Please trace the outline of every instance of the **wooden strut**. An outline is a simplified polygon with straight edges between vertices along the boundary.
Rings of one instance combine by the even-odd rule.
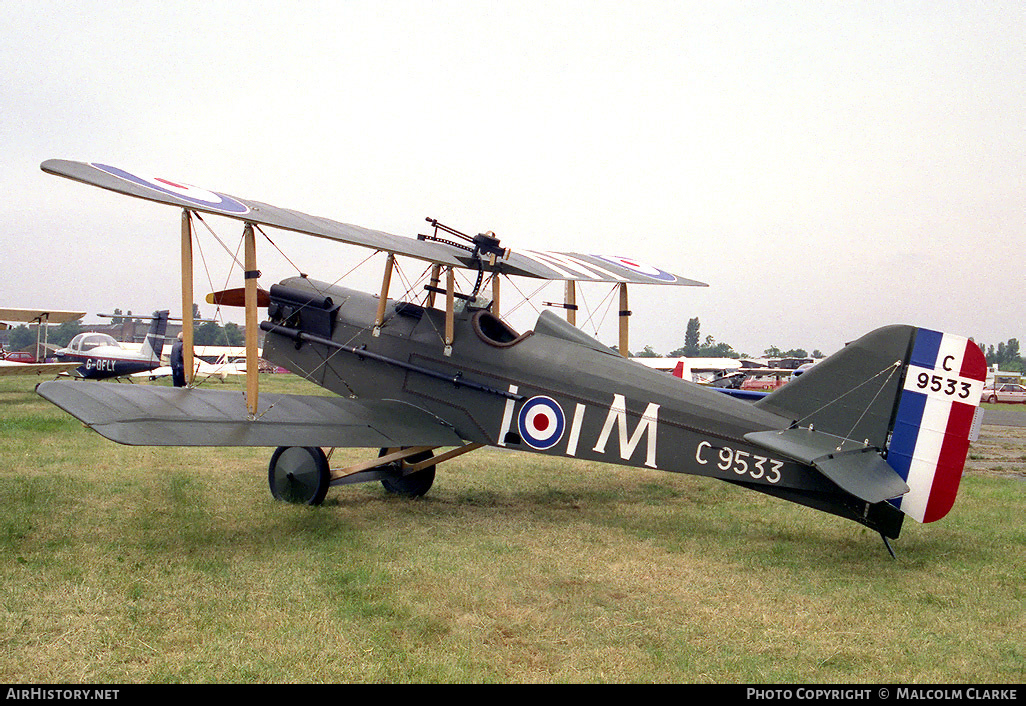
[[[458,447],[439,455],[408,466],[404,466],[404,475],[417,472],[429,466],[443,462],[485,446],[481,443],[470,443],[460,447]]]
[[[329,478],[334,481],[350,477],[359,473],[376,469],[394,462],[403,460],[426,451],[431,451],[440,447],[432,446],[416,446],[402,449],[356,464],[340,469],[331,469]],[[403,470],[402,475],[408,475],[424,469],[429,466],[438,464],[482,447],[485,444],[477,443],[470,443],[463,446],[414,464],[403,464]]]
[[[565,292],[565,306],[567,313],[567,322],[576,327],[576,315],[577,311],[576,300],[576,286],[574,280],[567,280]]]
[[[183,359],[187,386],[192,387],[195,377],[194,352],[193,348],[194,338],[193,312],[194,308],[193,296],[192,218],[189,209],[183,209],[181,221],[181,266]]]
[[[257,278],[255,237],[253,225],[247,221],[244,230],[245,264],[245,332],[246,358],[247,406],[251,417],[255,417],[258,406],[258,381],[259,370],[257,304]]]
[[[619,315],[619,353],[624,357],[629,357],[628,340],[629,328],[629,317],[631,314],[628,307],[627,283],[618,283],[620,308]]]
[[[444,354],[451,357],[454,337],[454,309],[455,287],[455,278],[453,266],[447,267],[446,293],[446,300]]]
[[[437,264],[432,264],[431,268],[430,285],[428,289],[428,295],[426,305],[429,309],[435,307],[435,300],[436,294],[434,290],[438,288],[440,280],[441,265]]]
[[[384,318],[391,278],[395,261],[395,254],[390,252],[387,256],[386,263],[376,315],[374,327],[372,333],[374,337],[380,336],[381,327],[384,322]]]
[[[491,313],[496,316],[501,316],[500,307],[500,275],[496,270],[492,275],[491,281],[492,303]]]

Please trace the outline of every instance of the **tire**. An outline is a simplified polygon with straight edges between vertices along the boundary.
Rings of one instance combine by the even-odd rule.
[[[412,474],[402,475],[402,463],[415,464],[433,457],[433,453],[429,451],[424,451],[401,461],[395,461],[382,468],[394,470],[394,476],[380,480],[387,493],[408,497],[420,497],[426,494],[433,484],[436,466],[432,464]],[[379,458],[394,450],[393,449],[382,448],[379,453]]]
[[[278,500],[295,504],[320,505],[323,501],[330,483],[330,472],[325,454],[319,447],[278,447],[271,458],[268,471],[268,482],[273,497]]]

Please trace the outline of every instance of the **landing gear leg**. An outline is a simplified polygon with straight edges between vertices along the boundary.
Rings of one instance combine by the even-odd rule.
[[[390,471],[389,476],[381,479],[382,485],[389,493],[411,497],[420,497],[427,493],[433,483],[435,476],[435,464],[429,465],[415,472],[403,475],[403,466],[416,464],[433,458],[433,453],[428,450],[380,467],[381,471]],[[379,458],[397,449],[382,448],[379,453]]]

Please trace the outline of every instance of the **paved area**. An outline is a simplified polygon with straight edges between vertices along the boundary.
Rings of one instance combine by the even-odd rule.
[[[996,404],[985,406],[983,421],[983,425],[1026,427],[1026,405],[1018,404]]]

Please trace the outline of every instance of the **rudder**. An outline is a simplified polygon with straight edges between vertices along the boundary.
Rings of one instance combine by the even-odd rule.
[[[148,357],[152,360],[159,362],[161,357],[165,341],[165,335],[168,322],[169,314],[168,310],[153,312],[152,321],[140,351],[143,355]]]
[[[954,504],[971,440],[975,438],[982,415],[978,407],[986,377],[986,360],[980,348],[968,338],[925,329],[918,329],[906,373],[887,454],[887,461],[908,484],[911,491],[891,502],[906,514],[923,523],[936,521],[945,516]]]

